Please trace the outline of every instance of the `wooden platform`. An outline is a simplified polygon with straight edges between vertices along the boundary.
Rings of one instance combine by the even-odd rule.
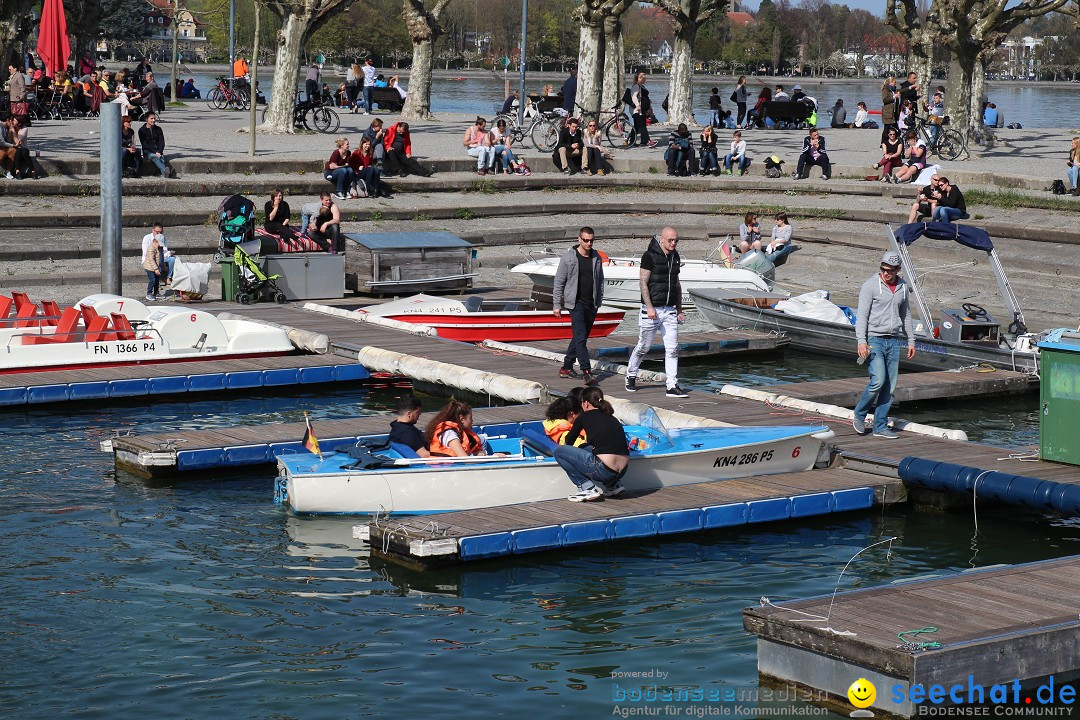
[[[970,369],[956,372],[942,371],[911,373],[902,373],[898,376],[895,397],[897,402],[959,398],[970,398],[1023,393],[1038,390],[1037,379],[1028,374],[1002,370],[985,371]],[[853,408],[867,385],[867,376],[812,382],[790,383],[757,387],[756,389],[805,400]]]
[[[681,358],[696,357],[711,357],[776,352],[787,346],[790,341],[786,336],[747,330],[680,333],[679,353]],[[590,355],[593,359],[612,361],[627,361],[636,344],[638,337],[627,335],[611,335],[601,338],[591,338],[588,343]],[[568,343],[567,339],[547,341],[532,341],[520,343],[552,352],[565,353]],[[663,343],[655,343],[645,360],[662,360],[664,353]]]
[[[206,360],[72,370],[60,370],[0,375],[0,406],[29,405],[78,401],[99,401],[112,398],[130,398],[183,393],[244,390],[312,384],[364,380],[371,376],[363,366],[334,355],[299,354],[267,358]]]
[[[1062,559],[961,573],[939,578],[911,581],[837,595],[831,609],[829,595],[744,610],[744,628],[758,637],[758,670],[763,680],[785,682],[827,692],[848,711],[852,708],[845,695],[855,679],[866,678],[875,685],[877,698],[871,709],[905,717],[917,716],[920,703],[924,710],[941,705],[910,702],[910,692],[916,683],[926,690],[937,684],[945,688],[945,704],[952,704],[947,694],[952,685],[962,685],[961,696],[966,705],[969,681],[984,686],[987,705],[992,684],[1007,684],[1009,714],[1022,715],[1039,703],[1033,693],[1021,693],[1017,704],[1013,699],[1012,682],[1028,685],[1050,675],[1057,676],[1057,687],[1080,667],[1080,555]],[[937,632],[903,638],[917,643],[936,642],[941,646],[904,645],[897,633],[933,626]],[[893,687],[901,689],[903,702],[894,702]]]
[[[579,503],[558,500],[423,516],[383,518],[367,525],[373,554],[419,569],[448,565],[488,558],[563,548],[577,545],[697,531],[870,508],[904,499],[903,485],[898,481],[835,468],[703,483],[619,495],[601,502]]]

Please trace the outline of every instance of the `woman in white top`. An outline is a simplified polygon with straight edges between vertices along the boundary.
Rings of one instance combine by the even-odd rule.
[[[732,140],[729,153],[725,155],[724,162],[724,174],[732,175],[733,164],[737,164],[739,168],[739,175],[744,175],[750,164],[750,160],[746,156],[746,143],[742,138],[741,131],[737,130],[732,134]]]
[[[501,118],[496,121],[495,127],[489,132],[489,138],[495,158],[500,158],[504,175],[508,175],[512,172],[521,175],[528,174],[523,164],[517,161],[511,148],[511,138],[506,135],[507,121]]]
[[[599,130],[597,120],[589,118],[583,133],[584,146],[586,151],[587,167],[586,172],[591,175],[604,175],[603,160],[601,145],[601,135]]]
[[[789,223],[786,213],[781,212],[776,215],[775,224],[772,230],[772,239],[765,248],[765,252],[774,265],[782,264],[792,249],[791,241],[792,227]]]
[[[857,105],[857,112],[853,124],[857,128],[863,128],[869,119],[867,107],[864,102],[859,102]]]
[[[388,87],[397,91],[401,99],[404,100],[407,98],[407,92],[400,84],[398,76],[392,76],[388,81]]]

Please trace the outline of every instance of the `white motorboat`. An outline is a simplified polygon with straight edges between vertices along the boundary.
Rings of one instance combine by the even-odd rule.
[[[49,370],[85,368],[211,359],[260,357],[293,353],[296,349],[285,330],[253,321],[219,318],[205,311],[179,306],[148,306],[138,300],[110,294],[97,294],[86,297],[73,306],[61,309],[57,303],[45,301],[40,308],[22,293],[12,293],[12,297],[0,295],[0,374]]]
[[[297,513],[376,513],[421,514],[500,506],[564,498],[574,491],[574,486],[551,456],[554,446],[538,421],[497,428],[505,435],[487,439],[493,452],[507,452],[507,457],[421,458],[399,444],[373,450],[358,443],[359,452],[346,447],[320,457],[309,453],[279,455],[277,497]],[[798,426],[666,429],[655,418],[645,426],[625,426],[630,450],[630,466],[622,481],[627,490],[634,491],[728,479],[813,469],[824,442],[834,434],[825,426]],[[386,436],[373,436],[368,442],[382,442]]]
[[[755,271],[744,266],[706,259],[692,259],[682,258],[680,273],[684,307],[693,307],[693,300],[688,291],[694,289],[718,289],[764,291],[786,294]],[[616,307],[636,309],[641,305],[639,274],[639,258],[619,257],[609,257],[604,264],[605,289],[604,294],[604,304]],[[551,293],[560,258],[553,254],[533,258],[512,268],[511,272],[525,274],[541,292]]]
[[[1028,332],[1021,309],[988,234],[980,228],[944,223],[916,223],[899,227],[895,233],[888,227],[889,247],[899,254],[910,292],[915,338],[916,355],[913,359],[901,358],[900,365],[905,370],[946,370],[983,364],[1038,376],[1038,342],[1043,336]],[[753,330],[782,332],[791,340],[791,347],[809,352],[853,358],[857,350],[854,310],[824,303],[827,293],[818,298],[803,296],[791,300],[769,293],[695,289],[692,293],[697,307],[710,322],[719,328],[746,326]],[[957,309],[942,308],[936,323],[926,301],[908,247],[924,235],[929,238],[955,241],[958,245],[985,253],[1010,316],[1006,331],[983,307],[965,302]]]

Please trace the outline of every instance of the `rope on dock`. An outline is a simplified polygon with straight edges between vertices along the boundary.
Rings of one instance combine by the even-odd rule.
[[[329,350],[329,337],[324,334],[280,324],[266,320],[227,312],[221,312],[216,315],[221,320],[227,320],[253,322],[284,330],[293,344],[298,348],[316,354],[326,354]]]
[[[509,352],[562,363],[565,358],[563,354],[523,345],[512,344],[491,340],[485,340],[480,344],[484,348]],[[599,360],[593,360],[593,369],[598,371],[626,375],[626,366],[620,364],[607,362]],[[645,382],[666,382],[666,374],[640,369],[637,378]]]
[[[417,380],[435,383],[458,389],[524,403],[547,400],[547,389],[543,384],[506,375],[479,370],[459,365],[451,364],[366,345],[357,352],[357,360],[369,370],[395,373]]]
[[[854,411],[839,406],[805,400],[731,384],[725,384],[717,393],[766,403],[772,405],[796,409],[850,422],[854,416]],[[969,439],[964,431],[956,429],[949,429],[912,422],[894,417],[891,422],[892,427],[903,431],[965,442]]]

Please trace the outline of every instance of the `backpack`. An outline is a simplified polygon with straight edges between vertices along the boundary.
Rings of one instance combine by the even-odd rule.
[[[776,154],[765,158],[765,163],[766,169],[765,174],[767,178],[778,178],[781,176],[783,160],[781,160]]]
[[[1058,195],[1063,195],[1068,193],[1067,189],[1064,183],[1061,179],[1055,179],[1049,189],[1053,194]]]
[[[623,105],[633,105],[632,95],[632,91],[631,87],[627,87],[624,92],[622,99]]]

